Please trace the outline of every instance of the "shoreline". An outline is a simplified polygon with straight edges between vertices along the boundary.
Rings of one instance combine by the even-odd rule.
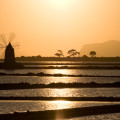
[[[28,63],[16,62],[15,65],[11,66],[7,66],[3,63],[0,63],[0,69],[9,69],[7,70],[11,69],[9,70],[14,69],[107,69],[111,70],[115,69],[119,70],[120,68],[120,63],[85,63],[87,62],[83,63]],[[62,66],[52,66],[53,65],[64,65]],[[50,66],[44,66],[44,67],[40,65],[50,65]],[[77,65],[75,66],[68,66],[70,65]],[[32,66],[33,65],[38,65],[40,66]],[[29,66],[30,64],[31,66]]]
[[[120,104],[115,104],[117,105],[112,105],[96,106],[89,107],[77,108],[67,109],[57,110],[53,110],[39,111],[35,111],[31,112],[33,111],[21,112],[22,113],[18,112],[14,112],[14,114],[1,114],[0,117],[1,120],[7,120],[9,117],[9,120],[34,120],[32,119],[36,120],[40,119],[45,120],[56,119],[56,115],[60,117],[57,119],[63,119],[67,118],[80,117],[85,116],[98,115],[112,113],[119,113],[120,111]]]
[[[96,75],[80,75],[82,74],[78,75],[74,75],[60,74],[47,74],[42,72],[38,73],[33,73],[29,72],[31,73],[21,74],[17,73],[11,74],[4,73],[0,73],[0,76],[31,76],[44,77],[105,77],[107,78],[111,77],[116,78],[120,78],[120,76],[116,75],[118,76],[110,76]]]
[[[30,89],[45,88],[54,88],[52,89],[57,88],[57,89],[68,88],[120,88],[120,82],[108,83],[101,83],[91,82],[89,83],[58,83],[42,84],[38,84],[22,83],[12,83],[0,84],[0,90],[9,90],[24,89]]]
[[[30,72],[22,74],[18,73],[10,73],[12,74],[0,72],[0,76],[32,76],[45,77],[45,76],[48,77],[107,77],[105,78],[109,77],[120,78],[120,76],[116,75],[118,76],[112,76],[98,75],[83,75],[81,74],[77,75],[63,74],[58,73],[54,74],[47,74],[43,72],[38,73],[34,73]]]
[[[0,100],[37,100],[41,101],[39,100],[50,101],[62,100],[67,101],[92,101],[107,102],[120,102],[120,97],[16,97],[10,96],[12,97],[6,97],[2,96],[1,95]]]
[[[22,66],[18,67],[12,67],[14,68],[10,67],[12,68],[1,66],[0,65],[0,69],[4,69],[7,70],[5,69],[10,70],[8,69],[12,70],[13,68],[13,70],[18,69],[80,69],[78,70],[83,69],[99,69],[112,70],[120,70],[120,66],[105,66],[107,67],[103,66],[86,66],[74,67],[70,67],[66,66],[58,67],[51,66],[45,67],[25,67],[24,65],[21,67]]]

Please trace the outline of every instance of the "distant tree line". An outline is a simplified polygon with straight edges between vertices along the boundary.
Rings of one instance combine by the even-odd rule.
[[[26,56],[16,57],[16,60],[26,60],[24,61],[28,60],[27,61],[40,60],[41,59],[41,55],[36,55],[38,56]]]
[[[71,50],[68,50],[67,54],[69,55],[65,57],[63,53],[63,51],[61,50],[57,50],[57,51],[54,55],[58,58],[66,58],[66,57],[69,58],[80,58],[80,52],[78,52],[78,51],[74,49],[69,49]],[[52,59],[55,57],[43,57],[40,55],[36,55],[38,56],[26,56],[16,57],[16,60],[20,61],[19,60],[31,61],[42,60],[43,59],[44,61],[44,58],[48,58]],[[90,54],[91,58],[95,57],[96,56],[96,52],[94,51],[90,51],[89,56]],[[87,55],[83,55],[82,57],[83,59],[87,59],[89,57]]]
[[[68,50],[67,54],[69,55],[66,57],[80,57],[80,52],[78,52],[78,51],[74,49],[69,49],[71,50]],[[64,55],[62,50],[57,50],[57,53],[56,51],[55,56],[61,58],[59,57],[64,57]],[[93,58],[94,57],[96,56],[96,52],[94,51],[90,51],[89,55]],[[85,54],[84,57],[87,57]]]
[[[120,63],[120,57],[96,57],[96,52],[94,51],[90,51],[89,55],[92,57],[88,57],[87,55],[80,56],[80,52],[78,52],[78,51],[74,49],[71,49],[67,51],[67,55],[69,55],[65,57],[62,50],[57,50],[57,51],[54,55],[57,57],[42,57],[41,55],[33,56],[29,56],[25,57],[27,56],[16,57],[16,60],[19,61],[119,61]]]

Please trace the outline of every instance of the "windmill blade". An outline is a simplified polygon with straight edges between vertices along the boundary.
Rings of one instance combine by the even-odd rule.
[[[9,42],[12,42],[15,38],[16,37],[14,33],[10,33],[10,38]]]
[[[2,48],[4,47],[0,47],[0,54],[1,54],[3,50],[4,52],[6,47]]]
[[[5,56],[5,51],[1,54],[1,58],[3,58],[4,60]]]
[[[18,41],[17,43],[16,43],[12,45],[13,47],[13,48],[17,49],[15,48],[20,48],[20,45]]]
[[[13,43],[12,45],[15,46],[20,44],[18,41],[17,43]]]
[[[21,46],[19,45],[13,45],[14,48],[17,47]]]
[[[0,49],[7,48],[5,47],[4,47],[0,46]]]
[[[0,46],[5,47],[3,44],[0,44]]]
[[[7,44],[4,36],[2,34],[1,36],[3,43],[4,41],[5,46],[7,46]]]
[[[4,50],[0,56],[0,59],[4,59],[5,55],[5,51]]]
[[[2,39],[1,34],[0,37],[0,46],[6,47],[5,46]]]

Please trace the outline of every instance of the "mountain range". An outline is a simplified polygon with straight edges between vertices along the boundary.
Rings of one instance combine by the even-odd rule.
[[[95,51],[96,52],[96,56],[99,57],[115,57],[120,56],[120,41],[116,40],[111,40],[103,43],[99,43],[87,44],[83,45],[83,48],[82,46],[80,53],[82,54],[80,55],[85,55],[89,56],[90,51]]]

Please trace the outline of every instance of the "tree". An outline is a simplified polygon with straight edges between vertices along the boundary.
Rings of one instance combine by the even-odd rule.
[[[21,58],[25,58],[25,56],[21,56]]]
[[[77,54],[80,58],[80,52],[77,52]]]
[[[64,57],[63,51],[62,50],[58,50],[57,50],[59,54],[60,52],[61,57]]]
[[[88,56],[86,55],[81,56],[84,58],[88,58]]]
[[[93,58],[96,54],[96,52],[94,51],[90,51],[91,58],[92,56]]]
[[[35,57],[38,59],[41,58],[41,55],[39,55]]]
[[[68,55],[74,57],[76,55],[80,55],[80,52],[78,52],[74,49],[69,50],[67,53],[67,54],[70,54]]]
[[[85,62],[88,58],[88,56],[87,55],[83,55],[82,57],[84,61],[85,59]]]
[[[57,50],[57,53],[55,53],[55,56],[60,57],[64,56],[62,50]]]
[[[61,56],[60,53],[55,53],[55,56],[60,57]]]

